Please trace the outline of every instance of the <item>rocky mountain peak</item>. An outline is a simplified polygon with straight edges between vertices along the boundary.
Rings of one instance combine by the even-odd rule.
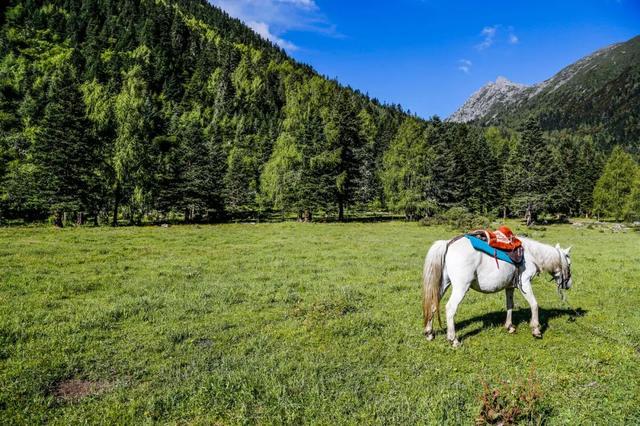
[[[517,100],[519,96],[528,86],[523,84],[515,83],[502,76],[498,76],[494,82],[489,82],[476,92],[454,113],[446,120],[454,122],[468,122],[476,119],[485,117],[498,104],[509,104]]]
[[[548,125],[560,128],[567,127],[571,128],[584,121],[592,123],[602,121],[604,126],[614,128],[612,117],[620,121],[616,131],[626,126],[628,111],[637,110],[638,98],[638,69],[640,62],[640,35],[627,41],[611,45],[598,50],[567,66],[546,80],[530,86],[513,82],[502,76],[497,77],[495,81],[487,83],[476,92],[456,111],[446,120],[456,122],[465,122],[474,121],[484,124],[490,124],[508,121],[516,123],[531,115],[543,112]]]

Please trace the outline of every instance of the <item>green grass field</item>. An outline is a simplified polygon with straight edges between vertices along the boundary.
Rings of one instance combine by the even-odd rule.
[[[540,304],[544,338],[534,341],[527,324],[530,313],[523,297],[517,293],[514,317],[519,332],[509,336],[500,325],[504,318],[504,293],[484,295],[471,291],[458,311],[457,324],[463,347],[452,349],[440,331],[433,343],[421,337],[420,278],[425,251],[435,239],[449,238],[456,232],[412,223],[393,222],[372,224],[278,224],[120,228],[0,228],[0,424],[144,423],[151,422],[191,424],[369,423],[402,424],[422,423],[471,424],[479,413],[483,384],[511,386],[531,379],[539,383],[541,396],[536,403],[534,421],[552,424],[640,424],[640,235],[557,226],[528,233],[543,242],[572,246],[574,287],[568,294],[570,305],[583,315],[578,316],[562,303],[547,277],[535,279],[534,288]]]

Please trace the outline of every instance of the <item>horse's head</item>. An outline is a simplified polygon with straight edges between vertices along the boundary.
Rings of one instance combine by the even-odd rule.
[[[553,272],[553,275],[559,289],[570,289],[572,285],[571,266],[571,262],[570,253],[571,247],[566,249],[562,249],[559,244],[556,244],[556,249],[558,253],[559,257],[559,261],[557,266]]]

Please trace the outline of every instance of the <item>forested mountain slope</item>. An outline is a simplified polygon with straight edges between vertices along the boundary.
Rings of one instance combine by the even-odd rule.
[[[531,117],[537,118],[544,130],[570,129],[592,134],[602,139],[602,143],[610,147],[615,144],[621,144],[640,151],[640,36],[627,41],[603,48],[565,68],[549,79],[532,86],[517,85],[500,78],[496,83],[490,83],[477,92],[457,111],[450,117],[451,121],[464,122],[475,121],[482,124],[516,127]]]
[[[296,173],[324,180],[324,194],[311,191],[298,207],[332,209],[355,201],[356,191],[365,203],[380,197],[382,187],[376,176],[356,174],[358,166],[372,172],[405,113],[398,107],[384,107],[362,95],[317,75],[312,69],[289,59],[284,52],[203,0],[96,0],[38,1],[16,1],[2,14],[0,81],[0,177],[2,184],[0,216],[33,218],[65,212],[85,212],[91,215],[123,212],[129,220],[154,211],[162,215],[178,212],[197,219],[249,214],[275,201],[279,208],[284,206],[276,169],[285,161],[298,161]],[[304,115],[313,114],[317,122],[301,122]],[[261,192],[261,175],[268,169],[267,181]],[[275,147],[286,158],[271,158]],[[355,149],[359,150],[358,164],[351,158]],[[341,131],[353,134],[343,138]]]
[[[0,221],[49,219],[60,226],[65,220],[136,223],[167,220],[204,221],[283,215],[344,218],[345,212],[390,210],[414,219],[455,207],[484,213],[583,212],[591,209],[593,188],[601,169],[603,154],[593,136],[563,132],[543,133],[534,120],[514,129],[489,129],[408,115],[398,106],[387,106],[317,74],[311,67],[294,62],[281,50],[203,0],[17,0],[0,11]]]

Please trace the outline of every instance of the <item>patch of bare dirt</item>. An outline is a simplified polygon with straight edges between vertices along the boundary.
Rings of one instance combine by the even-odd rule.
[[[74,402],[86,397],[91,396],[98,395],[112,387],[110,383],[106,381],[94,381],[78,379],[68,379],[70,380],[65,380],[58,383],[53,392],[54,396],[61,401],[70,402]]]

